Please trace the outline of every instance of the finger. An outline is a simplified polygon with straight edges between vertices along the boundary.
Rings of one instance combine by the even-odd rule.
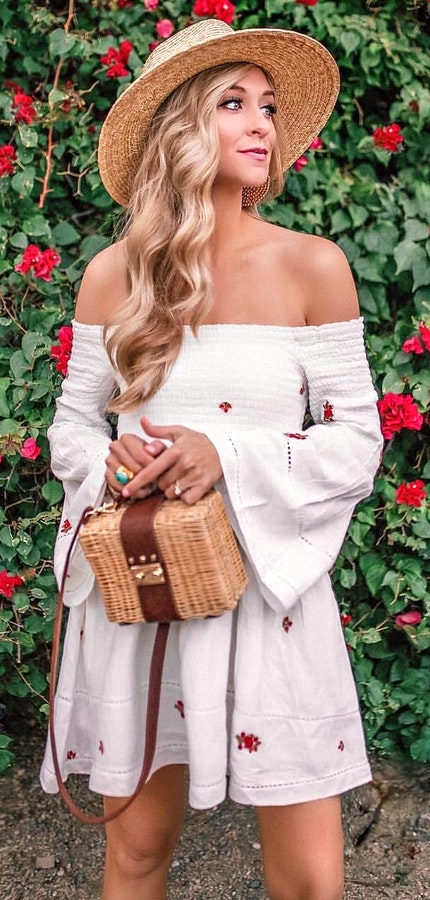
[[[133,480],[126,487],[123,492],[123,496],[133,496],[138,489],[147,486],[153,482],[158,482],[158,478],[172,466],[177,462],[177,452],[173,446],[167,449],[138,473]]]
[[[150,442],[145,443],[145,451],[153,457],[156,457],[162,452],[166,449],[166,444],[159,440],[155,440]]]
[[[159,426],[153,425],[147,417],[143,416],[140,421],[145,433],[154,438],[167,439],[174,442],[176,440],[183,434],[186,429],[179,425]]]

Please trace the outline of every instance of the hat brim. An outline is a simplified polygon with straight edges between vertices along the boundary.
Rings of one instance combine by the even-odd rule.
[[[127,206],[151,121],[162,102],[180,85],[199,72],[224,64],[248,62],[264,69],[273,79],[276,94],[277,116],[284,134],[282,160],[285,171],[305,152],[326,123],[334,107],[339,91],[339,74],[337,65],[329,51],[313,38],[294,32],[277,29],[248,29],[230,33],[187,48],[139,76],[120,96],[109,112],[101,130],[98,152],[99,169],[102,181],[109,194],[121,205]]]

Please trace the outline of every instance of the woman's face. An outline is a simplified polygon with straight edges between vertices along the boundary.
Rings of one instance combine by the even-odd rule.
[[[246,185],[256,187],[262,185],[268,177],[270,159],[276,139],[273,117],[276,111],[274,93],[264,73],[257,67],[252,67],[246,75],[242,77],[224,92],[217,109],[218,129],[220,148],[220,159],[218,172],[215,183],[241,187]]]

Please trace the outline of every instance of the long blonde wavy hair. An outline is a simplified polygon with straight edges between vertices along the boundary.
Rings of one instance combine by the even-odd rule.
[[[127,385],[123,393],[111,402],[110,410],[120,412],[131,409],[156,393],[165,380],[181,348],[185,314],[195,335],[213,303],[213,287],[208,264],[208,247],[215,225],[212,190],[219,163],[219,147],[216,110],[223,93],[253,67],[247,63],[216,67],[198,74],[177,88],[162,104],[153,118],[134,185],[124,233],[131,290],[126,301],[105,328],[105,340],[108,354]],[[275,196],[283,190],[283,179],[280,148],[280,134],[277,130],[278,139],[272,154],[270,166],[271,185],[270,196]]]

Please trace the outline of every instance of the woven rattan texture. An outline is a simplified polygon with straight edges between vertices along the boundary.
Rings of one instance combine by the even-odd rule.
[[[199,618],[219,615],[235,607],[247,584],[247,578],[237,544],[220,493],[212,491],[193,506],[187,506],[180,501],[164,501],[157,512],[154,526],[163,564],[168,574],[178,619]],[[104,600],[108,620],[120,623],[144,622],[135,579],[129,568],[120,538],[120,521],[127,505],[120,503],[91,515],[81,529],[79,541],[96,577]]]

